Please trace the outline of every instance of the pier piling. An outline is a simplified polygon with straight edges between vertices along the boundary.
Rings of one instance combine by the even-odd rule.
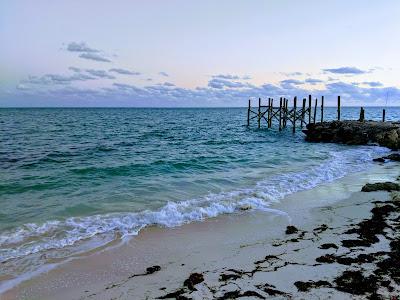
[[[321,123],[323,122],[324,112],[324,96],[321,96]]]
[[[247,126],[250,126],[250,117],[251,105],[251,101],[249,98],[248,102],[248,106],[247,119]]]
[[[259,98],[258,111],[258,128],[262,127],[261,126],[261,98]]]
[[[313,122],[315,125],[316,121],[316,114],[317,110],[318,98],[316,98],[315,101],[314,113],[313,118]]]
[[[297,97],[294,97],[293,115],[293,133],[295,133],[296,129],[296,115]]]

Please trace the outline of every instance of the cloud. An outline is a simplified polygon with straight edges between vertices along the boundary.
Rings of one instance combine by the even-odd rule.
[[[231,80],[239,80],[240,78],[240,77],[236,75],[231,75],[229,74],[225,75],[222,74],[218,75],[214,75],[211,77],[216,78]]]
[[[28,79],[22,80],[21,82],[22,84],[41,85],[49,85],[70,84],[71,82],[78,81],[82,81],[91,80],[95,79],[95,78],[86,74],[78,73],[69,76],[65,75],[53,74],[47,74],[40,77],[33,76],[29,76]]]
[[[215,89],[232,88],[242,88],[247,87],[250,85],[241,82],[233,81],[218,78],[214,78],[208,82],[208,86]]]
[[[323,80],[311,78],[309,78],[305,80],[305,84],[306,83],[313,85],[320,83],[323,83]]]
[[[293,79],[288,79],[280,81],[280,86],[284,89],[292,90],[293,89],[297,88],[296,86],[304,84],[304,82],[299,80]]]
[[[69,67],[68,69],[74,72],[81,72],[81,69],[76,67]]]
[[[106,57],[102,51],[90,47],[84,42],[76,43],[78,42],[72,42],[67,45],[67,46],[66,50],[70,52],[79,53],[79,57],[84,59],[96,61],[101,62],[111,62],[111,60]],[[71,71],[74,67],[71,67]]]
[[[242,76],[227,74],[221,74],[217,75],[213,75],[212,78],[220,79],[231,80],[249,80],[252,78],[248,75],[245,75],[241,77]]]
[[[383,84],[379,82],[364,82],[362,83],[371,87],[379,87],[383,86]]]
[[[106,71],[102,70],[86,69],[85,71],[91,75],[98,78],[113,79],[115,79],[115,76],[108,74]]]
[[[78,56],[81,58],[82,58],[95,61],[102,62],[112,62],[109,59],[97,53],[85,52],[87,53],[82,53]]]
[[[359,69],[355,67],[339,67],[341,68],[337,68],[323,69],[324,72],[332,73],[337,74],[351,74],[355,75],[368,73],[368,71],[366,71]]]
[[[117,68],[113,68],[108,71],[113,72],[124,75],[141,75],[141,73],[140,72],[130,71],[125,69]]]
[[[160,73],[159,71],[159,75],[167,77],[170,75],[165,72],[161,71]]]
[[[300,76],[304,74],[301,72],[282,72],[280,73],[286,76]]]
[[[108,70],[84,69],[69,67],[70,74],[48,74],[41,76],[32,76],[22,81],[6,96],[0,90],[0,97],[2,105],[14,106],[20,103],[30,104],[41,103],[54,106],[56,102],[61,106],[65,105],[86,106],[241,106],[246,105],[246,100],[272,97],[276,100],[283,96],[291,99],[296,96],[300,99],[310,94],[317,98],[324,95],[326,105],[335,105],[337,96],[341,94],[343,105],[384,105],[389,94],[389,101],[400,98],[400,89],[396,87],[384,87],[382,83],[371,81],[360,82],[324,81],[314,78],[308,78],[301,80],[290,78],[281,81],[275,84],[269,82],[259,85],[253,85],[235,78],[242,77],[233,75],[227,79],[222,78],[218,75],[212,76],[207,85],[194,88],[184,88],[177,86],[170,82],[163,82],[142,87],[124,83],[104,81],[107,86],[100,88],[82,88],[81,81],[96,80],[103,78],[113,79],[115,74]],[[312,87],[318,83],[318,87]]]
[[[72,42],[68,44],[67,49],[68,51],[73,52],[82,52],[91,53],[100,52],[99,50],[91,48],[85,43],[84,42],[78,43],[76,42]]]

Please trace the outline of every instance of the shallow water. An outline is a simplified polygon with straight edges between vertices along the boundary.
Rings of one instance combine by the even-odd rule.
[[[254,122],[250,129],[245,126],[247,110],[242,108],[222,108],[218,109],[0,109],[0,204],[2,208],[0,212],[0,276],[15,275],[35,270],[44,263],[53,262],[102,244],[121,236],[135,234],[142,228],[149,225],[172,226],[236,211],[248,207],[268,211],[271,203],[278,201],[286,195],[343,177],[347,174],[363,170],[371,166],[371,158],[389,151],[379,147],[357,147],[329,144],[305,144],[301,131],[292,136],[290,128],[284,131],[257,129]],[[358,117],[359,108],[342,108],[342,119],[354,119]],[[382,108],[366,108],[366,118],[380,120]],[[387,120],[395,120],[400,118],[400,108],[387,108]],[[335,108],[326,108],[325,119],[335,119]]]

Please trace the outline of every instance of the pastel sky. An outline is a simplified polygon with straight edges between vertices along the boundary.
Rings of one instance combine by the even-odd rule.
[[[371,1],[359,0],[262,0],[192,0],[118,0],[114,1],[88,0],[34,0],[1,0],[0,8],[0,107],[17,106],[118,106],[180,107],[195,106],[211,107],[218,106],[246,106],[248,98],[287,96],[324,95],[329,105],[334,103],[337,95],[341,95],[343,105],[400,105],[400,0]]]

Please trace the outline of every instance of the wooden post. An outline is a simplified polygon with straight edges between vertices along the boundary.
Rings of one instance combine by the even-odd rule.
[[[251,105],[251,101],[249,98],[248,102],[248,106],[247,119],[247,126],[251,125],[250,124],[250,115]]]
[[[288,101],[290,100],[286,99],[285,104],[285,129],[287,125],[288,113]]]
[[[271,102],[271,98],[268,98],[268,102],[267,115],[267,127],[270,128],[270,110]]]
[[[340,96],[338,96],[338,102],[337,117],[338,121],[340,121],[340,107],[341,105]]]
[[[296,112],[297,102],[297,98],[295,95],[294,100],[293,115],[293,133],[295,133],[296,129]]]
[[[271,110],[270,125],[269,125],[271,129],[272,125],[272,121],[273,109],[273,100],[275,99],[271,98],[271,104],[270,108]]]
[[[280,101],[279,114],[279,131],[283,130],[282,129],[282,97],[280,97]]]
[[[285,126],[286,129],[288,116],[289,110],[289,99],[286,99],[285,109],[286,111]]]
[[[311,122],[311,116],[312,104],[312,100],[311,95],[309,95],[309,99],[308,112],[309,113],[308,124],[312,123]]]
[[[260,112],[261,106],[260,108],[261,104],[261,98],[259,98],[258,109],[258,128],[260,128],[261,122],[261,110]]]
[[[385,122],[385,109],[383,109],[383,112],[382,121]]]
[[[324,96],[322,96],[321,99],[321,123],[323,122],[324,112]]]
[[[365,118],[365,112],[363,107],[360,108],[360,113],[359,120],[360,122],[364,122]]]
[[[316,114],[317,108],[318,100],[316,97],[315,102],[314,113],[313,118],[313,122],[315,125],[316,121]]]
[[[303,98],[302,110],[301,115],[301,128],[303,128],[303,125],[305,116],[306,102],[306,98]]]

